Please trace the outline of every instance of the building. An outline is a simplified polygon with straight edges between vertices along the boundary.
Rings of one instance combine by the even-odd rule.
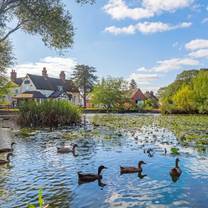
[[[18,87],[15,90],[15,96],[13,96],[13,102],[19,103],[22,100],[33,100],[40,101],[40,102],[45,99],[63,99],[68,100],[77,105],[81,105],[83,103],[82,102],[79,90],[74,84],[72,80],[70,80],[66,79],[65,72],[61,71],[58,78],[49,77],[46,68],[44,67],[42,71],[42,76],[38,75],[29,74],[29,72],[25,77],[19,78],[17,78],[17,74],[14,69],[11,72],[11,81],[15,83]]]
[[[139,89],[134,89],[130,91],[130,97],[133,102],[134,103],[138,105],[144,104],[144,102],[146,99],[146,98],[142,91],[138,88]]]

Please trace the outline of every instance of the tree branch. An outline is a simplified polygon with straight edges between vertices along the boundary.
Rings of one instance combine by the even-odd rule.
[[[2,42],[6,40],[9,36],[10,35],[14,32],[21,28],[22,24],[26,21],[18,23],[16,27],[10,30],[4,37],[0,39],[0,42]]]

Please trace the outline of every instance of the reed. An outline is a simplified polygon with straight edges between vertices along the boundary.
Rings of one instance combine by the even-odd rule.
[[[81,118],[81,109],[68,101],[60,100],[45,100],[40,103],[33,101],[22,102],[19,108],[19,116],[18,121],[21,126],[28,127],[49,127],[51,128],[66,125],[75,125],[79,123]]]

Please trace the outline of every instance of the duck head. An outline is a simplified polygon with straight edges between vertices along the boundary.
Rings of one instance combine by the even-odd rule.
[[[79,146],[77,144],[73,144],[73,149],[74,149]]]
[[[11,145],[12,146],[16,144],[15,142],[12,142]]]
[[[100,167],[99,165],[98,171],[98,175],[100,175],[103,169],[107,169],[108,168],[102,165]]]
[[[147,163],[143,162],[145,161],[140,161],[138,162],[138,166],[140,169],[142,165]]]

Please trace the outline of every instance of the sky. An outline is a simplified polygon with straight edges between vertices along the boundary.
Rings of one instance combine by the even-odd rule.
[[[16,58],[16,62],[13,68],[17,71],[18,77],[23,76],[27,73],[37,74],[41,74],[42,68],[46,66],[49,76],[58,77],[61,70],[64,70],[69,78],[74,66],[78,63],[96,67],[97,74],[100,78],[109,76],[118,77],[122,77],[126,80],[135,79],[139,88],[145,91],[150,90],[156,91],[161,87],[166,86],[176,79],[177,74],[184,70],[204,68],[208,67],[208,0],[97,0],[96,4],[80,6],[73,1],[63,0],[65,4],[65,8],[71,12],[75,29],[74,46],[70,49],[60,52],[47,48],[38,36],[32,36],[21,31],[14,33],[11,37]]]

